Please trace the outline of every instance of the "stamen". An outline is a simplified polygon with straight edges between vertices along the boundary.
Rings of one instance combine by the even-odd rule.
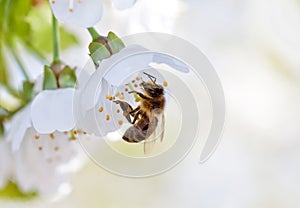
[[[98,111],[100,112],[104,112],[102,111],[104,110],[102,106],[101,106]]]
[[[35,139],[37,140],[41,137],[39,135],[35,135]]]
[[[69,11],[72,12],[74,11],[74,0],[69,0]]]
[[[39,152],[40,151],[43,149],[40,145],[38,148]]]
[[[123,122],[122,120],[119,120],[118,123],[120,126],[124,123]]]
[[[55,151],[58,151],[59,149],[58,145],[57,147],[56,145],[54,148]]]
[[[79,133],[77,132],[79,131],[75,130],[73,132],[75,135]]]
[[[108,115],[106,115],[106,119],[107,121],[110,120],[110,116]]]
[[[122,94],[118,97],[122,100],[126,98],[125,97],[124,94]]]
[[[106,100],[107,99],[111,101],[113,99],[112,95],[107,94],[106,96]]]
[[[55,139],[53,138],[55,137],[53,133],[52,133],[49,135],[51,139]]]
[[[52,2],[53,5],[56,1],[57,0],[55,0],[50,1]]]

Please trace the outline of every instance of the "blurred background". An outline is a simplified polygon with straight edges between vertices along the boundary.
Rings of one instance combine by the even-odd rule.
[[[117,176],[107,172],[90,161],[72,178],[73,192],[63,199],[56,201],[41,199],[23,202],[7,201],[0,201],[0,208],[19,207],[70,207],[74,208],[89,207],[106,207],[110,208],[125,207],[174,207],[253,208],[295,208],[300,206],[300,100],[300,0],[294,0],[138,0],[134,7],[121,11],[113,7],[110,1],[106,0],[103,19],[95,27],[104,34],[111,30],[120,36],[149,31],[170,33],[189,41],[199,48],[208,58],[214,66],[224,87],[227,108],[225,129],[220,144],[210,159],[203,164],[198,164],[199,150],[196,145],[187,157],[174,168],[164,174],[149,178],[133,179]],[[87,46],[90,41],[87,32],[66,24],[66,29],[79,37],[79,44],[64,51],[61,58],[72,65],[84,66],[86,59],[77,57],[88,57],[88,52],[81,49]],[[33,77],[39,75],[41,66],[36,65],[30,73]]]

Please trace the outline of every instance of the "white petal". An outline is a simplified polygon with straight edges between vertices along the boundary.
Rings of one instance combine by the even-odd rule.
[[[113,4],[117,9],[122,10],[132,7],[136,2],[136,0],[112,0]]]
[[[73,100],[75,89],[71,88],[65,88],[67,89],[48,90],[40,92],[36,97],[32,103],[31,108],[31,115],[33,127],[41,134],[48,134],[53,132],[57,130],[62,132],[63,131],[68,131],[74,128],[75,124],[74,123],[73,110],[72,105],[73,107]]]
[[[0,138],[0,189],[4,187],[7,183],[11,174],[12,166],[11,167],[12,161],[12,155],[11,150],[8,143],[2,138]]]
[[[28,128],[32,126],[31,122],[30,113],[30,104],[27,106],[15,115],[12,120],[10,125],[11,127],[8,134],[6,138],[6,140],[11,142],[12,144],[12,150],[14,151],[18,150],[23,140],[25,133]]]
[[[102,5],[102,1],[100,0],[66,0],[56,0],[55,3],[52,3],[52,0],[49,0],[53,13],[57,19],[63,22],[68,23],[74,24],[83,27],[91,27],[95,24],[101,19],[103,11]],[[73,2],[73,5],[70,9],[70,2]]]

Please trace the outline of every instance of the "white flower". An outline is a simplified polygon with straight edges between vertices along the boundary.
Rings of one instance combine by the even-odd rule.
[[[9,132],[6,139],[11,142],[13,153],[13,160],[14,167],[12,175],[13,179],[18,185],[21,190],[25,192],[30,192],[35,191],[42,195],[61,194],[67,194],[70,190],[69,180],[71,172],[78,170],[82,165],[86,158],[80,144],[77,140],[81,135],[81,142],[85,141],[89,142],[92,137],[82,130],[75,130],[75,124],[72,110],[74,91],[76,90],[72,88],[65,88],[63,89],[41,91],[30,104],[16,114],[10,124]]]
[[[141,86],[140,85],[143,80],[148,81],[149,77],[142,72],[146,72],[156,77],[158,82],[159,83],[163,83],[164,79],[162,75],[149,64],[154,63],[160,64],[162,58],[146,52],[143,57],[131,55],[144,52],[149,50],[136,45],[132,45],[122,49],[119,53],[115,54],[109,58],[102,61],[99,68],[95,72],[90,75],[90,79],[87,79],[79,85],[79,92],[75,99],[76,99],[75,106],[77,117],[77,125],[88,132],[100,137],[105,137],[112,140],[117,140],[121,139],[123,134],[131,125],[124,115],[120,105],[113,101],[120,101],[127,102],[132,108],[136,108],[139,104],[134,95],[128,92],[134,90],[142,92]],[[80,73],[84,76],[84,71]],[[80,74],[79,79],[82,78]]]
[[[4,188],[9,180],[11,176],[12,168],[12,154],[11,149],[8,142],[6,141],[2,138],[0,138],[0,189]]]
[[[50,134],[40,134],[33,128],[29,128],[26,132],[21,146],[17,152],[14,152],[14,169],[13,178],[23,192],[28,192],[37,191],[40,195],[61,194],[67,194],[70,190],[69,179],[70,181],[70,173],[79,169],[84,161],[84,154],[79,143],[74,136],[72,136],[70,132],[60,132],[56,131]],[[77,135],[80,132],[76,132]]]
[[[63,132],[72,130],[75,126],[73,116],[72,107],[73,97],[75,89],[71,88],[63,88],[65,89],[49,90],[41,91],[34,99],[31,104],[26,107],[15,115],[12,121],[12,127],[9,132],[7,136],[7,140],[12,142],[12,147],[14,151],[18,150],[24,138],[24,136],[28,128],[33,127],[41,134],[49,134],[58,131]]]
[[[63,22],[74,24],[78,25],[82,27],[91,27],[97,23],[101,18],[103,13],[103,9],[102,0],[49,0],[53,13],[57,19]],[[113,4],[119,9],[125,9],[133,5],[136,0],[113,0]]]
[[[90,69],[94,66],[89,66],[82,70],[78,76],[79,86],[75,99],[76,118],[77,126],[100,137],[106,136],[109,133],[119,130],[124,124],[128,123],[124,118],[120,110],[118,105],[117,105],[107,98],[107,96],[115,96],[117,100],[121,97],[124,101],[128,101],[134,97],[125,92],[125,84],[132,81],[129,80],[121,85],[117,82],[127,81],[123,80],[130,71],[121,70],[115,74],[109,74],[105,77],[102,76],[103,69],[109,68],[115,62],[128,54],[146,50],[139,46],[132,46],[122,49],[120,52],[101,62],[101,68],[91,73]],[[116,113],[118,108],[120,113]],[[119,93],[119,96],[115,95]]]

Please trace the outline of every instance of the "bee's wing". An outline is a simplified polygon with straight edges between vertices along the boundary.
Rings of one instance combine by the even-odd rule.
[[[163,141],[165,126],[165,117],[163,112],[161,115],[161,121],[158,126],[157,131],[159,134],[160,132],[160,141],[162,142]]]
[[[156,111],[152,111],[154,112],[151,112],[149,120],[149,125],[146,137],[145,136],[144,147],[144,153],[146,154],[150,152],[155,143],[157,139],[163,140],[164,132],[165,119],[163,111],[162,113],[157,113]]]

